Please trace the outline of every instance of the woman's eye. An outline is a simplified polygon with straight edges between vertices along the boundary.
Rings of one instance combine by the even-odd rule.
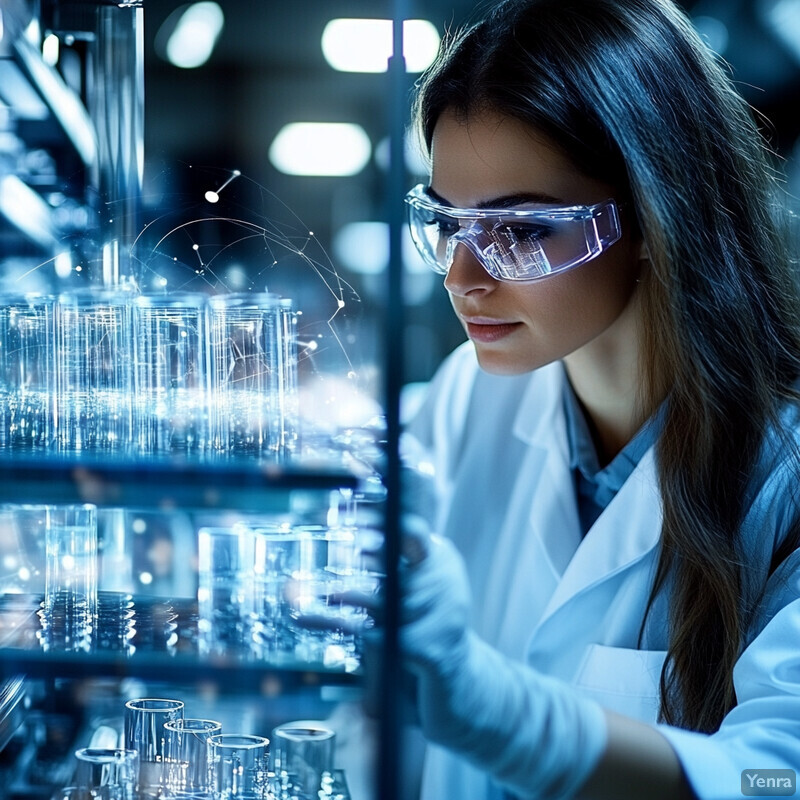
[[[546,225],[527,225],[523,226],[517,225],[506,225],[505,228],[506,235],[520,242],[527,242],[538,241],[546,238],[552,233],[552,229]]]
[[[426,226],[434,228],[439,236],[450,236],[456,233],[459,229],[459,225],[457,221],[446,217],[433,217],[425,221]]]

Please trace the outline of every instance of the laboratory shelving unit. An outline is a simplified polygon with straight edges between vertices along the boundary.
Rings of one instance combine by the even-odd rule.
[[[63,763],[75,746],[85,745],[94,718],[84,710],[92,703],[76,688],[88,682],[88,694],[116,694],[106,687],[128,681],[203,697],[228,697],[246,707],[267,701],[290,706],[298,697],[305,717],[316,700],[353,699],[361,690],[361,672],[303,662],[278,664],[234,656],[202,656],[180,642],[193,636],[197,613],[191,597],[130,597],[133,613],[150,626],[168,604],[169,624],[178,644],[169,649],[137,647],[134,652],[94,649],[90,653],[45,650],[36,643],[37,608],[21,609],[16,629],[0,631],[0,773],[6,798],[49,798],[49,791],[64,779]],[[298,497],[317,497],[323,506],[335,490],[359,491],[359,478],[338,466],[305,468],[302,464],[202,463],[189,460],[139,460],[82,454],[74,457],[0,451],[0,503],[57,503],[90,502],[107,509],[179,510],[199,513],[229,510],[249,514],[270,514],[288,510]],[[121,164],[122,151],[135,160],[128,147],[115,152],[107,140],[109,120],[122,115],[134,139],[141,136],[141,108],[125,106],[114,94],[114,81],[132,81],[134,104],[142,102],[137,89],[141,64],[135,51],[141,44],[129,35],[94,55],[95,82],[104,81],[107,103],[79,108],[54,68],[47,66],[29,40],[29,22],[57,23],[66,16],[73,20],[92,9],[136,12],[141,2],[46,0],[11,0],[3,5],[4,33],[0,56],[41,100],[47,119],[20,126],[20,137],[30,136],[32,143],[60,138],[61,167],[73,177],[93,158],[85,135],[91,125],[99,128],[101,168],[88,185],[75,185],[73,178],[59,184],[78,220],[88,190],[113,195],[127,206],[123,224],[105,232],[112,256],[103,255],[103,281],[113,281],[119,272],[124,243],[137,223],[135,173],[141,164]],[[408,85],[402,58],[392,58],[388,75],[387,125],[391,133],[391,168],[385,192],[391,233],[385,339],[386,458],[382,478],[386,493],[382,509],[386,541],[385,570],[386,631],[380,685],[378,766],[374,800],[393,800],[398,797],[400,664],[397,637],[399,587],[395,568],[399,551],[400,466],[398,454],[400,385],[402,380],[402,302],[400,236],[404,183],[403,136]],[[54,222],[44,216],[29,234],[35,240],[30,247],[46,249],[59,236]],[[43,769],[35,754],[37,738],[63,755],[59,769]],[[402,53],[402,19],[406,16],[404,0],[393,0],[394,53]],[[0,219],[0,246],[29,253],[28,245]],[[48,715],[61,723],[60,742],[51,742],[51,726],[41,722]],[[25,767],[39,778],[20,781],[19,773]],[[117,176],[127,176],[120,187]]]

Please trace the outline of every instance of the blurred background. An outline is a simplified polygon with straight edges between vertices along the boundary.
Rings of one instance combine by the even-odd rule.
[[[385,68],[393,4],[379,0],[298,0],[288,3],[242,0],[185,3],[178,0],[144,0],[142,17],[144,93],[142,207],[125,211],[136,226],[130,232],[130,274],[144,291],[190,288],[274,291],[293,299],[301,313],[301,350],[309,376],[348,380],[348,391],[379,398],[388,239],[386,226],[388,142],[392,97]],[[37,85],[23,86],[32,69],[22,64],[7,32],[13,27],[28,38],[48,69],[81,96],[93,90],[85,56],[93,47],[92,23],[83,24],[78,11],[90,3],[2,0],[6,25],[0,65],[0,175],[13,173],[34,189],[57,219],[43,224],[48,235],[29,230],[42,210],[19,213],[27,200],[0,190],[0,258],[4,287],[36,286],[55,270],[65,280],[76,280],[76,269],[91,270],[85,255],[53,256],[52,238],[79,237],[82,223],[108,225],[116,209],[112,202],[87,203],[80,158],[65,144],[64,125]],[[783,159],[790,192],[800,192],[800,0],[701,0],[682,4],[713,49],[726,60],[743,95],[762,115],[771,145]],[[405,275],[407,382],[424,382],[463,335],[452,317],[440,277],[426,270],[407,246]],[[481,7],[472,0],[411,0],[405,37],[409,87],[432,57],[444,29],[462,24]],[[408,186],[425,179],[425,165],[411,148],[407,155]],[[114,133],[113,109],[106,109],[107,128]]]

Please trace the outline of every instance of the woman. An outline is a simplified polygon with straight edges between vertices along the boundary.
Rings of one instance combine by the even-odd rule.
[[[800,768],[800,512],[797,501],[798,447],[797,379],[800,374],[800,305],[780,217],[777,184],[749,108],[671,0],[507,0],[470,29],[450,38],[417,89],[416,116],[431,162],[431,182],[408,195],[412,234],[423,257],[439,272],[470,341],[444,363],[412,432],[431,452],[440,504],[432,535],[410,532],[402,642],[418,685],[419,720],[429,741],[422,796],[432,798],[569,797],[730,798],[788,776],[764,770]]]

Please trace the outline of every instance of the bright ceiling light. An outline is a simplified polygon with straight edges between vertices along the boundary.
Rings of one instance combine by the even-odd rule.
[[[392,52],[392,20],[383,19],[338,18],[328,22],[322,34],[322,51],[330,66],[339,71],[375,73],[385,72]],[[438,50],[440,38],[435,26],[422,18],[403,21],[403,51],[407,72],[421,72],[431,64]]]
[[[800,62],[800,0],[771,0],[771,2],[762,2],[759,7],[760,12],[765,18],[768,25],[776,36],[788,47],[796,60]]]
[[[224,25],[224,13],[217,2],[196,2],[184,8],[166,44],[165,50],[167,58],[173,65],[182,68],[196,68],[206,63],[211,55]]]
[[[56,66],[58,62],[59,58],[60,45],[58,36],[54,34],[48,34],[42,42],[42,58],[45,63],[50,66]]]
[[[289,175],[323,176],[347,176],[356,174],[364,168],[371,156],[371,142],[362,127],[349,123],[297,122],[288,124],[281,129],[271,144],[269,151],[270,162],[279,170]]]

